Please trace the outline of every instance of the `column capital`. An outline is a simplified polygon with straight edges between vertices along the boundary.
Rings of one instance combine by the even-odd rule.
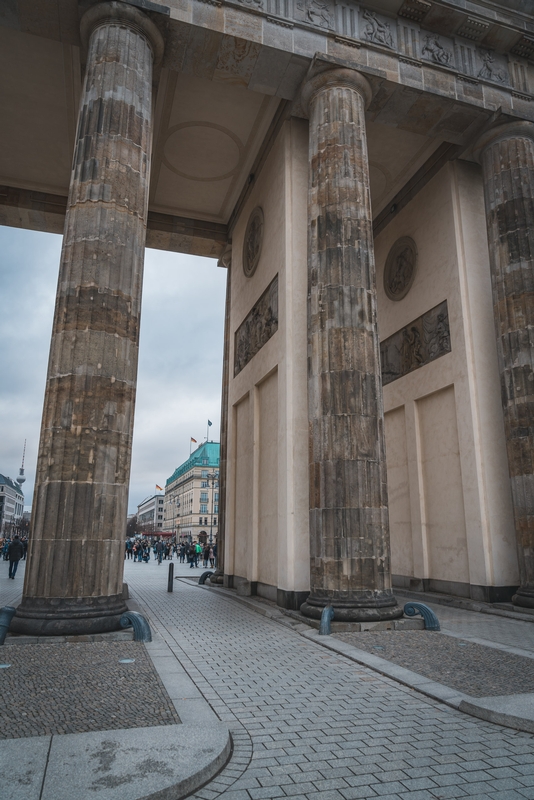
[[[226,246],[217,263],[217,266],[223,268],[230,269],[232,261],[232,244],[228,243]]]
[[[91,34],[99,26],[112,23],[126,25],[144,36],[148,41],[153,53],[153,62],[156,66],[162,59],[164,48],[164,38],[152,20],[138,8],[116,0],[111,0],[107,2],[103,2],[93,6],[85,12],[80,23],[81,38],[83,45],[87,49]]]
[[[513,122],[497,125],[482,133],[472,149],[473,155],[476,161],[480,163],[483,152],[491,145],[499,141],[517,138],[531,138],[534,142],[534,123],[526,120],[518,120]]]
[[[332,88],[346,87],[354,90],[363,97],[365,108],[369,107],[372,97],[372,89],[370,83],[364,75],[354,69],[338,68],[326,69],[309,78],[304,82],[301,93],[301,99],[303,107],[306,111],[309,111],[310,102],[316,95],[322,91]]]

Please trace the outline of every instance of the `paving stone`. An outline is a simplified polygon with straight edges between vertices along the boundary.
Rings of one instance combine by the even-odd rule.
[[[207,788],[221,792],[221,800],[258,800],[287,796],[294,800],[366,800],[389,797],[398,800],[449,800],[484,794],[484,800],[503,800],[502,780],[515,780],[520,788],[511,789],[518,798],[534,800],[529,784],[519,783],[534,774],[534,736],[499,727],[465,715],[325,649],[318,644],[212,590],[204,590],[189,582],[177,581],[173,594],[165,593],[161,578],[150,569],[135,573],[130,564],[127,577],[133,597],[147,608],[154,629],[162,635],[205,697],[235,728],[235,735],[246,737],[250,763],[241,755],[242,776],[230,783],[212,781]],[[512,775],[498,772],[499,768],[516,770]],[[464,782],[468,772],[474,777],[471,783]],[[485,781],[477,780],[479,771],[485,775]],[[282,748],[285,754],[273,757]]]

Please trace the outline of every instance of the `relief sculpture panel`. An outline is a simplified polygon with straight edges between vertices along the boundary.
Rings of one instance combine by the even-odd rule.
[[[240,372],[259,351],[278,329],[278,274],[264,292],[235,332],[234,369],[234,378]]]
[[[384,386],[452,351],[451,346],[447,301],[445,300],[383,341],[380,346],[382,382]]]

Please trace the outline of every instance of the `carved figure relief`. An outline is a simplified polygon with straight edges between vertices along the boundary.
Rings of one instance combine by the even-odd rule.
[[[323,0],[301,0],[297,3],[297,7],[305,14],[306,20],[316,25],[330,29],[332,26],[332,16],[331,16],[329,4]]]
[[[278,329],[278,274],[270,284],[238,328],[235,333],[234,368],[234,377],[242,370]]]
[[[384,289],[389,299],[396,301],[402,300],[406,295],[412,286],[416,271],[417,249],[414,241],[409,237],[402,237],[394,243],[387,257],[384,272]]]
[[[422,49],[422,55],[437,63],[444,65],[449,65],[452,59],[453,54],[452,51],[445,49],[436,34],[430,34],[425,37],[425,43]]]
[[[244,5],[247,5],[254,8],[263,9],[263,0],[237,0]]]
[[[447,301],[441,303],[383,341],[380,346],[381,358],[382,382],[384,386],[450,352],[451,348]]]
[[[363,32],[363,35],[365,39],[371,42],[392,48],[394,47],[394,43],[389,24],[378,19],[374,13],[364,8],[363,13],[363,17],[368,23]]]
[[[488,80],[490,80],[501,83],[508,83],[508,76],[504,70],[499,70],[497,65],[495,63],[495,58],[490,51],[480,51],[479,54],[483,65],[477,74],[477,77]]]
[[[243,248],[243,269],[246,276],[251,277],[254,273],[257,267],[260,257],[263,238],[264,218],[263,212],[260,207],[256,207],[253,211],[248,222],[245,234]]]

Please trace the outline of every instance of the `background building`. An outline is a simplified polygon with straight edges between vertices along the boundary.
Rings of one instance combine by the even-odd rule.
[[[196,539],[202,542],[216,542],[218,526],[219,496],[219,468],[220,444],[215,442],[205,442],[180,466],[166,482],[164,513],[165,528],[174,532],[179,540],[189,541]]]
[[[8,477],[0,474],[0,535],[6,535],[11,534],[11,527],[15,525],[22,519],[24,511],[24,496],[19,484]]]
[[[146,499],[137,506],[137,531],[141,534],[146,533],[150,534],[155,533],[162,532],[163,528],[163,523],[164,495],[155,495]]]

